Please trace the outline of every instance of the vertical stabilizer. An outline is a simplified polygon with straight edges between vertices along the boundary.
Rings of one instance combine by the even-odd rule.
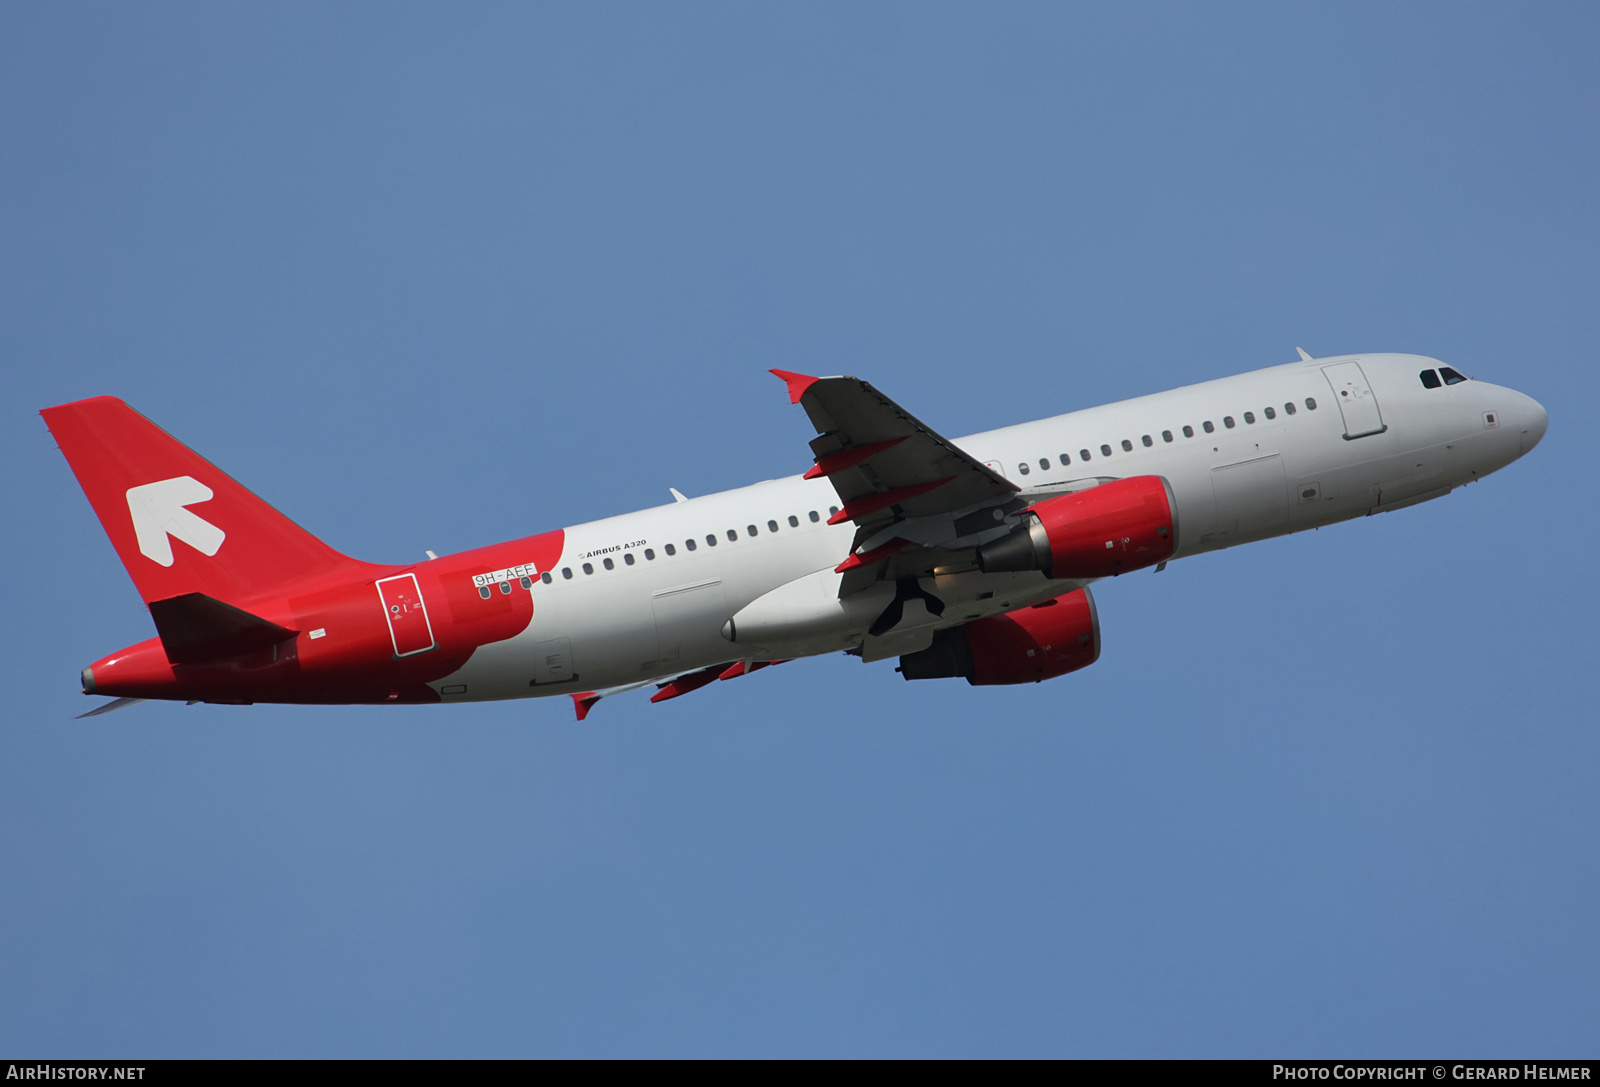
[[[149,603],[197,592],[223,602],[237,603],[277,592],[292,584],[361,573],[370,567],[333,550],[119,399],[105,396],[48,408],[41,413],[145,602]]]

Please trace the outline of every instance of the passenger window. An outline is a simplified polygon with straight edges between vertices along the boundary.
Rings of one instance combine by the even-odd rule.
[[[1051,467],[1048,458],[1041,458],[1038,463],[1041,470],[1047,470]]]
[[[635,564],[635,558],[631,552],[625,552],[623,556],[624,563],[631,566]]]
[[[676,552],[675,545],[670,543],[665,545],[664,546],[664,552],[669,557],[674,557]]]
[[[817,511],[814,510],[809,512],[809,518],[810,522],[815,523],[819,521],[819,515]]]
[[[1246,424],[1250,424],[1253,425],[1256,421],[1253,413],[1248,411],[1243,414],[1243,418]]]
[[[776,534],[779,530],[778,523],[774,520],[769,520],[767,524],[770,532]]]
[[[1088,449],[1082,449],[1080,452],[1080,459],[1085,462],[1091,461],[1091,456]]]
[[[1305,404],[1308,410],[1316,410],[1317,406],[1316,400],[1309,397],[1305,399]]]
[[[582,564],[582,571],[587,575],[592,575],[594,571],[593,565],[587,562]]]
[[[561,571],[563,578],[568,580],[572,579],[573,575],[571,568],[564,567]]]
[[[718,542],[717,538],[715,534],[708,534],[705,538],[708,546],[713,547],[717,546]]]
[[[1071,463],[1069,455],[1065,453],[1059,454],[1059,462],[1061,466],[1066,467]]]
[[[1125,439],[1120,442],[1122,449],[1126,452],[1131,452],[1133,448],[1132,444],[1130,440]]]
[[[1174,441],[1173,433],[1169,430],[1162,430],[1162,436],[1164,443],[1170,443]]]
[[[486,586],[480,586],[478,590],[481,598],[485,600],[489,599],[491,595],[491,590]]]
[[[1109,444],[1103,444],[1100,448],[1103,456],[1108,457],[1112,456],[1112,450]]]
[[[791,514],[787,519],[791,528],[795,528],[799,527],[799,522],[797,517]]]
[[[1141,440],[1143,445],[1148,448],[1153,446],[1153,438],[1147,434],[1142,436]]]
[[[1235,421],[1232,416],[1225,416],[1223,421],[1225,427],[1231,429],[1235,427],[1236,425]]]
[[[1195,433],[1191,425],[1184,425],[1182,428],[1182,432],[1185,438],[1192,438]]]
[[[653,549],[647,548],[644,551],[644,555],[647,561],[653,561],[655,557],[655,553]]]
[[[752,524],[747,525],[747,535],[753,538],[758,535],[758,529],[756,525]],[[730,529],[730,538],[733,538],[733,533]]]
[[[839,507],[835,506],[829,506],[829,513],[830,517],[837,515],[839,512]]]
[[[1030,471],[1028,464],[1026,462],[1018,463],[1018,470],[1021,475],[1027,475]]]
[[[1284,407],[1285,413],[1290,416],[1296,414],[1296,407],[1293,402],[1285,402]]]
[[[606,557],[603,561],[604,568],[608,570],[612,570],[616,567],[613,561],[610,557]]]
[[[511,591],[511,586],[509,581],[504,581],[499,583],[499,587],[502,594],[509,594]]]
[[[1449,367],[1440,367],[1439,371],[1446,385],[1452,385],[1466,381],[1469,379],[1457,371]]]
[[[1207,434],[1214,433],[1215,427],[1213,423],[1210,420],[1203,422],[1202,427]]]
[[[1429,389],[1435,389],[1441,387],[1441,381],[1438,373],[1435,370],[1429,369],[1420,372],[1419,377],[1424,388]]]
[[[1275,419],[1276,415],[1275,409],[1269,406],[1264,409],[1264,415],[1266,419],[1270,421]]]
[[[550,584],[553,580],[551,573],[547,571],[541,574],[541,581],[545,584]]]
[[[697,547],[696,541],[691,538],[690,539],[686,539],[685,544],[686,549],[691,552],[695,551]],[[714,543],[714,538],[712,542]]]
[[[531,590],[532,584],[531,579],[525,576],[520,578],[521,587],[526,590]]]
[[[737,540],[737,530],[729,528],[731,529],[726,530],[726,535],[730,542],[733,542]]]

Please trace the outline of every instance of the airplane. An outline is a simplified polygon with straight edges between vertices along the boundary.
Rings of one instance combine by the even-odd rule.
[[[158,634],[82,669],[83,692],[116,697],[83,717],[147,699],[233,704],[444,703],[566,695],[582,721],[601,697],[654,686],[653,703],[802,657],[844,652],[870,663],[895,658],[904,680],[962,678],[976,686],[1042,682],[1092,665],[1102,649],[1091,583],[1198,554],[1431,501],[1512,463],[1543,439],[1548,414],[1534,399],[1419,355],[1373,354],[1314,358],[1298,348],[1299,361],[962,438],[947,440],[866,381],[772,370],[817,431],[804,473],[672,503],[412,564],[374,565],[336,552],[118,399],[103,396],[44,409],[41,413],[147,606]]]

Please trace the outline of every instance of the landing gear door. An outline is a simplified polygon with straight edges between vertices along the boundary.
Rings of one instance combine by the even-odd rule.
[[[1383,432],[1387,428],[1382,420],[1378,402],[1358,362],[1352,361],[1323,367],[1323,371],[1331,387],[1345,426],[1344,437],[1349,440]]]

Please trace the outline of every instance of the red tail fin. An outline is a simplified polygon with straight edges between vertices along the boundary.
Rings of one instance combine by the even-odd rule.
[[[333,550],[114,396],[99,397],[45,409],[41,413],[146,603],[197,592],[234,604],[281,590],[289,584],[334,575],[355,575],[369,566]]]

